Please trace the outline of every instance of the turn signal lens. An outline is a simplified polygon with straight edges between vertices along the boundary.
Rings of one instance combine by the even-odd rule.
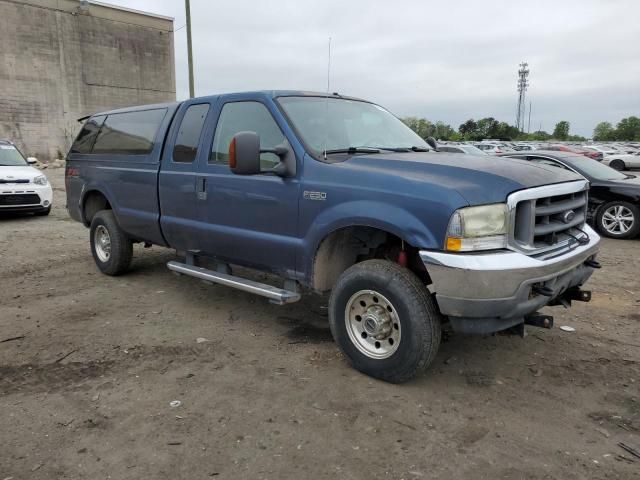
[[[447,237],[446,248],[447,250],[452,251],[460,251],[462,248],[462,239],[460,238],[451,237]]]

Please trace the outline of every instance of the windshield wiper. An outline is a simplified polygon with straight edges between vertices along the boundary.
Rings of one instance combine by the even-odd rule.
[[[364,153],[380,153],[380,149],[376,148],[366,147],[347,147],[349,148],[335,149],[325,150],[324,153],[325,155],[332,154],[336,154],[345,153],[349,154]]]

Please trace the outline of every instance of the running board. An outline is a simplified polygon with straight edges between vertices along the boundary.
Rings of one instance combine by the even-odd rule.
[[[174,272],[194,277],[205,281],[219,284],[265,297],[272,303],[282,305],[299,301],[301,297],[300,293],[293,291],[281,289],[270,285],[261,283],[235,276],[175,261],[171,261],[167,263],[167,267]]]

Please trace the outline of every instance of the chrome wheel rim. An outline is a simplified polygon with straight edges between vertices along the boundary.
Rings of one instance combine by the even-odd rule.
[[[94,245],[97,257],[103,263],[108,261],[110,257],[111,253],[111,242],[109,233],[107,229],[102,224],[96,227],[94,234]]]
[[[384,296],[374,290],[361,290],[352,295],[346,305],[345,314],[345,320],[347,332],[351,341],[362,354],[373,359],[384,359],[393,355],[398,349],[401,338],[401,324],[396,310],[392,303]]]
[[[621,235],[627,233],[633,227],[635,220],[633,212],[623,205],[614,205],[605,210],[602,217],[602,227],[609,233],[615,235]]]

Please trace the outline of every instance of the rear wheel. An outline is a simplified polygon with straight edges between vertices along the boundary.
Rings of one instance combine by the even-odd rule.
[[[131,262],[133,250],[133,246],[131,241],[122,230],[119,226],[112,211],[110,210],[103,210],[96,213],[91,221],[90,234],[90,242],[92,254],[98,268],[105,274],[114,276],[119,275],[127,271]]]
[[[622,201],[614,201],[606,204],[599,208],[596,219],[596,223],[599,231],[604,235],[613,238],[619,238],[623,239],[636,237],[640,231],[640,209],[636,206],[630,203]]]
[[[341,275],[331,294],[329,309],[330,326],[334,339],[354,368],[370,376],[394,383],[407,381],[429,366],[435,358],[441,340],[441,316],[425,285],[410,270],[388,261],[370,260],[352,266]]]
[[[625,164],[622,160],[618,159],[616,159],[612,161],[611,160],[610,165],[611,167],[616,170],[621,171],[626,169],[626,165]]]

